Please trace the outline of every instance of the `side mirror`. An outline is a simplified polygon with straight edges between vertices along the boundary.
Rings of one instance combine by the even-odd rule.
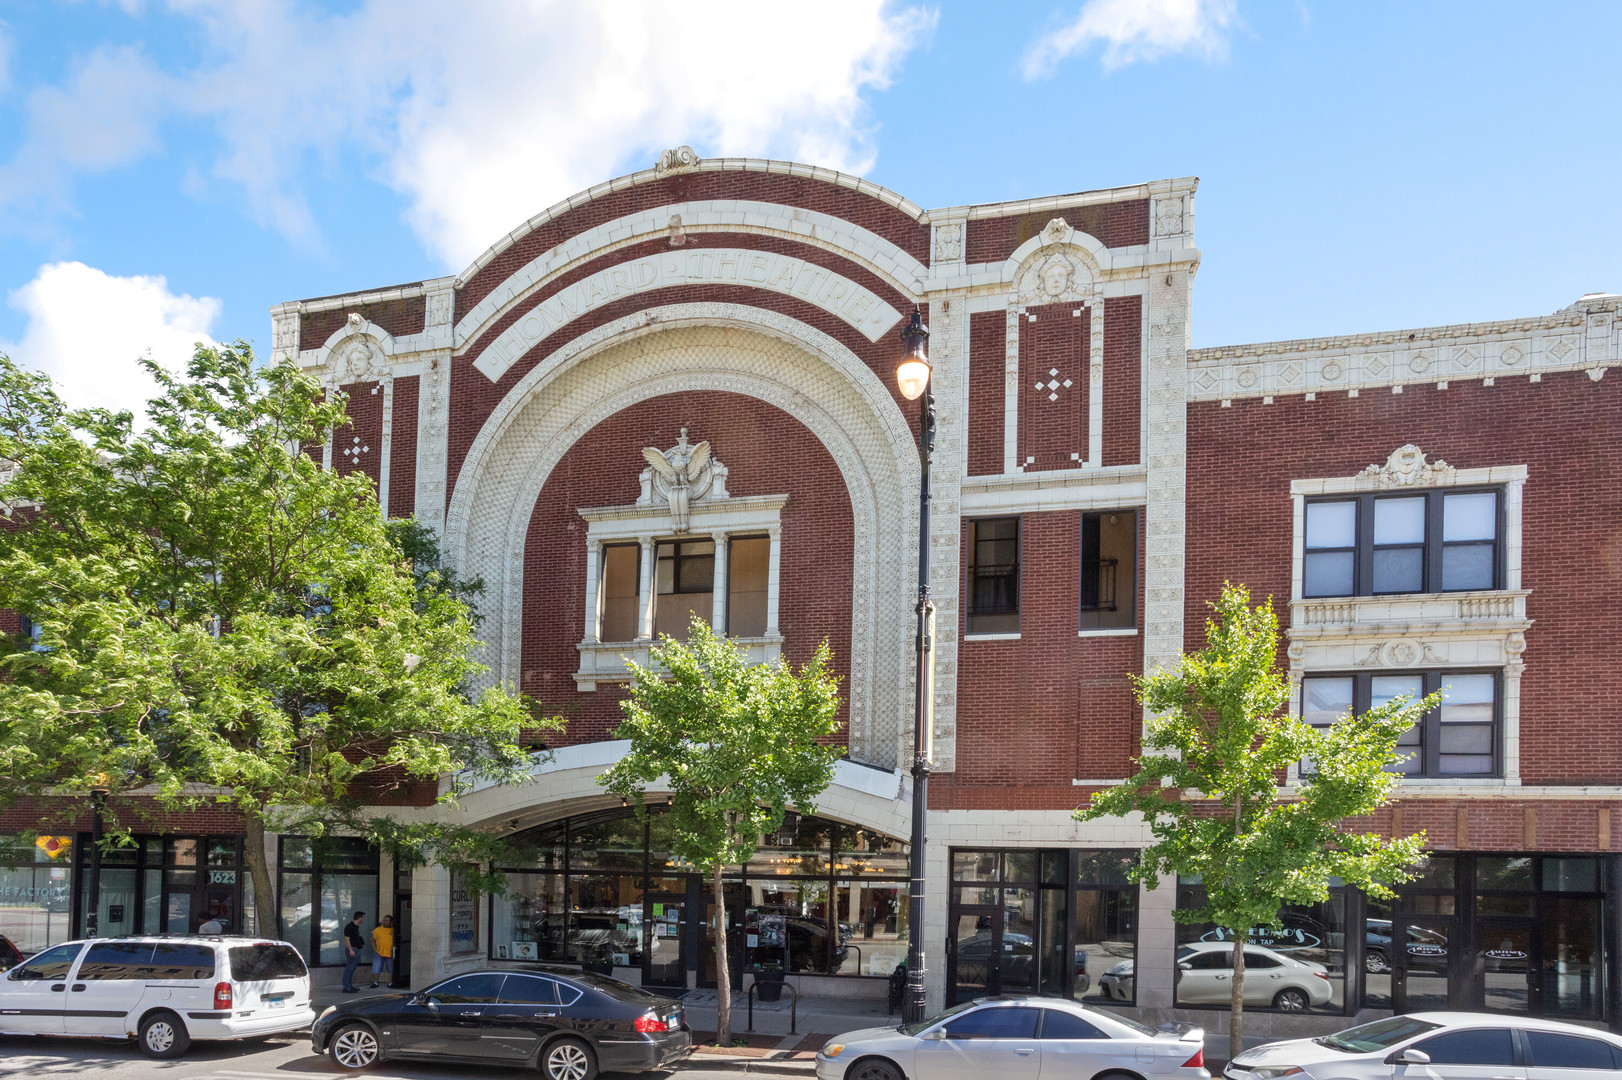
[[[944,1028],[937,1028],[925,1033],[922,1037],[932,1041],[942,1041],[946,1039],[947,1035]]]
[[[1428,1065],[1431,1060],[1428,1054],[1415,1048],[1406,1048],[1392,1055],[1389,1061],[1394,1064],[1411,1065]]]
[[[1180,971],[1189,971],[1193,970],[1192,965],[1188,963],[1180,963],[1178,967]]]

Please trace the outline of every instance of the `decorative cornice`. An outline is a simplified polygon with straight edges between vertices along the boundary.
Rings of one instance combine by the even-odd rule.
[[[1544,373],[1585,370],[1596,380],[1606,368],[1622,363],[1622,318],[1618,318],[1619,297],[1595,294],[1549,316],[1368,334],[1260,343],[1188,350],[1188,389],[1190,401],[1227,400],[1388,387],[1398,393],[1404,385],[1432,384],[1444,389],[1452,381],[1480,379],[1490,385],[1499,376],[1526,375],[1537,382]]]

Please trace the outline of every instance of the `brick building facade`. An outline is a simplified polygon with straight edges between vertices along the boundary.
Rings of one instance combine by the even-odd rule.
[[[1591,295],[1548,317],[1191,351],[1194,179],[929,211],[859,178],[777,161],[699,160],[683,147],[651,169],[588,190],[520,225],[459,276],[273,307],[273,348],[349,394],[354,423],[321,452],[332,467],[371,475],[389,512],[430,523],[459,571],[485,578],[482,629],[492,673],[569,719],[532,785],[475,791],[454,812],[537,842],[537,862],[514,868],[515,900],[469,901],[441,867],[380,876],[380,903],[409,907],[417,981],[475,963],[545,956],[601,961],[655,985],[702,983],[709,969],[697,884],[661,853],[659,822],[633,828],[593,781],[613,756],[624,661],[695,613],[744,641],[755,657],[801,660],[826,638],[841,674],[848,757],[828,795],[736,874],[735,948],[747,968],[781,916],[801,989],[849,976],[840,993],[883,993],[879,978],[904,951],[917,485],[915,419],[895,388],[899,330],[916,302],[928,323],[939,421],[930,543],[941,632],[935,682],[927,943],[932,1004],[996,990],[1046,989],[1160,1019],[1213,1023],[1201,972],[1179,972],[1177,947],[1213,932],[1172,921],[1190,886],[1127,887],[1122,873],[1146,832],[1133,820],[1079,825],[1069,813],[1100,785],[1127,775],[1143,726],[1128,680],[1202,645],[1206,605],[1228,579],[1275,598],[1297,710],[1316,723],[1400,692],[1443,690],[1448,703],[1414,733],[1396,804],[1367,825],[1395,835],[1424,829],[1433,854],[1425,876],[1392,905],[1340,890],[1256,944],[1322,965],[1327,986],[1258,1001],[1263,1031],[1329,1031],[1356,1016],[1452,1004],[1609,1022],[1618,1017],[1615,811],[1622,806],[1622,502],[1616,468],[1622,327],[1618,296]]]

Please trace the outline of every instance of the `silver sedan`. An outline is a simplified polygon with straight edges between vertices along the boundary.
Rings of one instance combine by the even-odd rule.
[[[1053,997],[980,998],[918,1023],[854,1031],[831,1040],[817,1056],[817,1080],[1035,1080],[1039,1076],[1088,1080],[1101,1074],[1126,1072],[1147,1080],[1211,1080],[1203,1061],[1204,1032],[1197,1028],[1158,1032],[1128,1019]]]

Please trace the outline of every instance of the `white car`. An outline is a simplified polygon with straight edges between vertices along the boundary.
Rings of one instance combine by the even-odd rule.
[[[1224,1076],[1231,1080],[1404,1080],[1442,1077],[1453,1080],[1612,1080],[1622,1068],[1622,1040],[1599,1030],[1559,1022],[1486,1013],[1434,1012],[1391,1017],[1324,1037],[1271,1043],[1242,1053],[1225,1068]]]
[[[1300,960],[1261,946],[1246,945],[1244,1003],[1254,1006],[1271,1006],[1290,1013],[1329,1003],[1333,989],[1326,967],[1315,962]],[[1177,1000],[1179,1004],[1226,1004],[1231,1001],[1233,943],[1200,941],[1184,945],[1177,950],[1178,973]],[[1110,1000],[1129,1001],[1133,998],[1134,962],[1126,959],[1108,969],[1099,980],[1101,994]]]
[[[193,1040],[217,1040],[264,1036],[308,1028],[313,1020],[308,969],[290,943],[222,936],[141,936],[82,940],[49,947],[0,976],[0,1034],[81,1036],[134,1039],[147,1057],[170,1058],[183,1054]]]
[[[816,1074],[819,1080],[1034,1080],[1038,1077],[1071,1077],[1084,1080],[1107,1073],[1127,1073],[1145,1080],[1210,1080],[1203,1060],[1204,1032],[1197,1028],[1157,1031],[1125,1018],[1093,1010],[1059,997],[980,998],[918,1023],[853,1031],[829,1041],[817,1055]]]

